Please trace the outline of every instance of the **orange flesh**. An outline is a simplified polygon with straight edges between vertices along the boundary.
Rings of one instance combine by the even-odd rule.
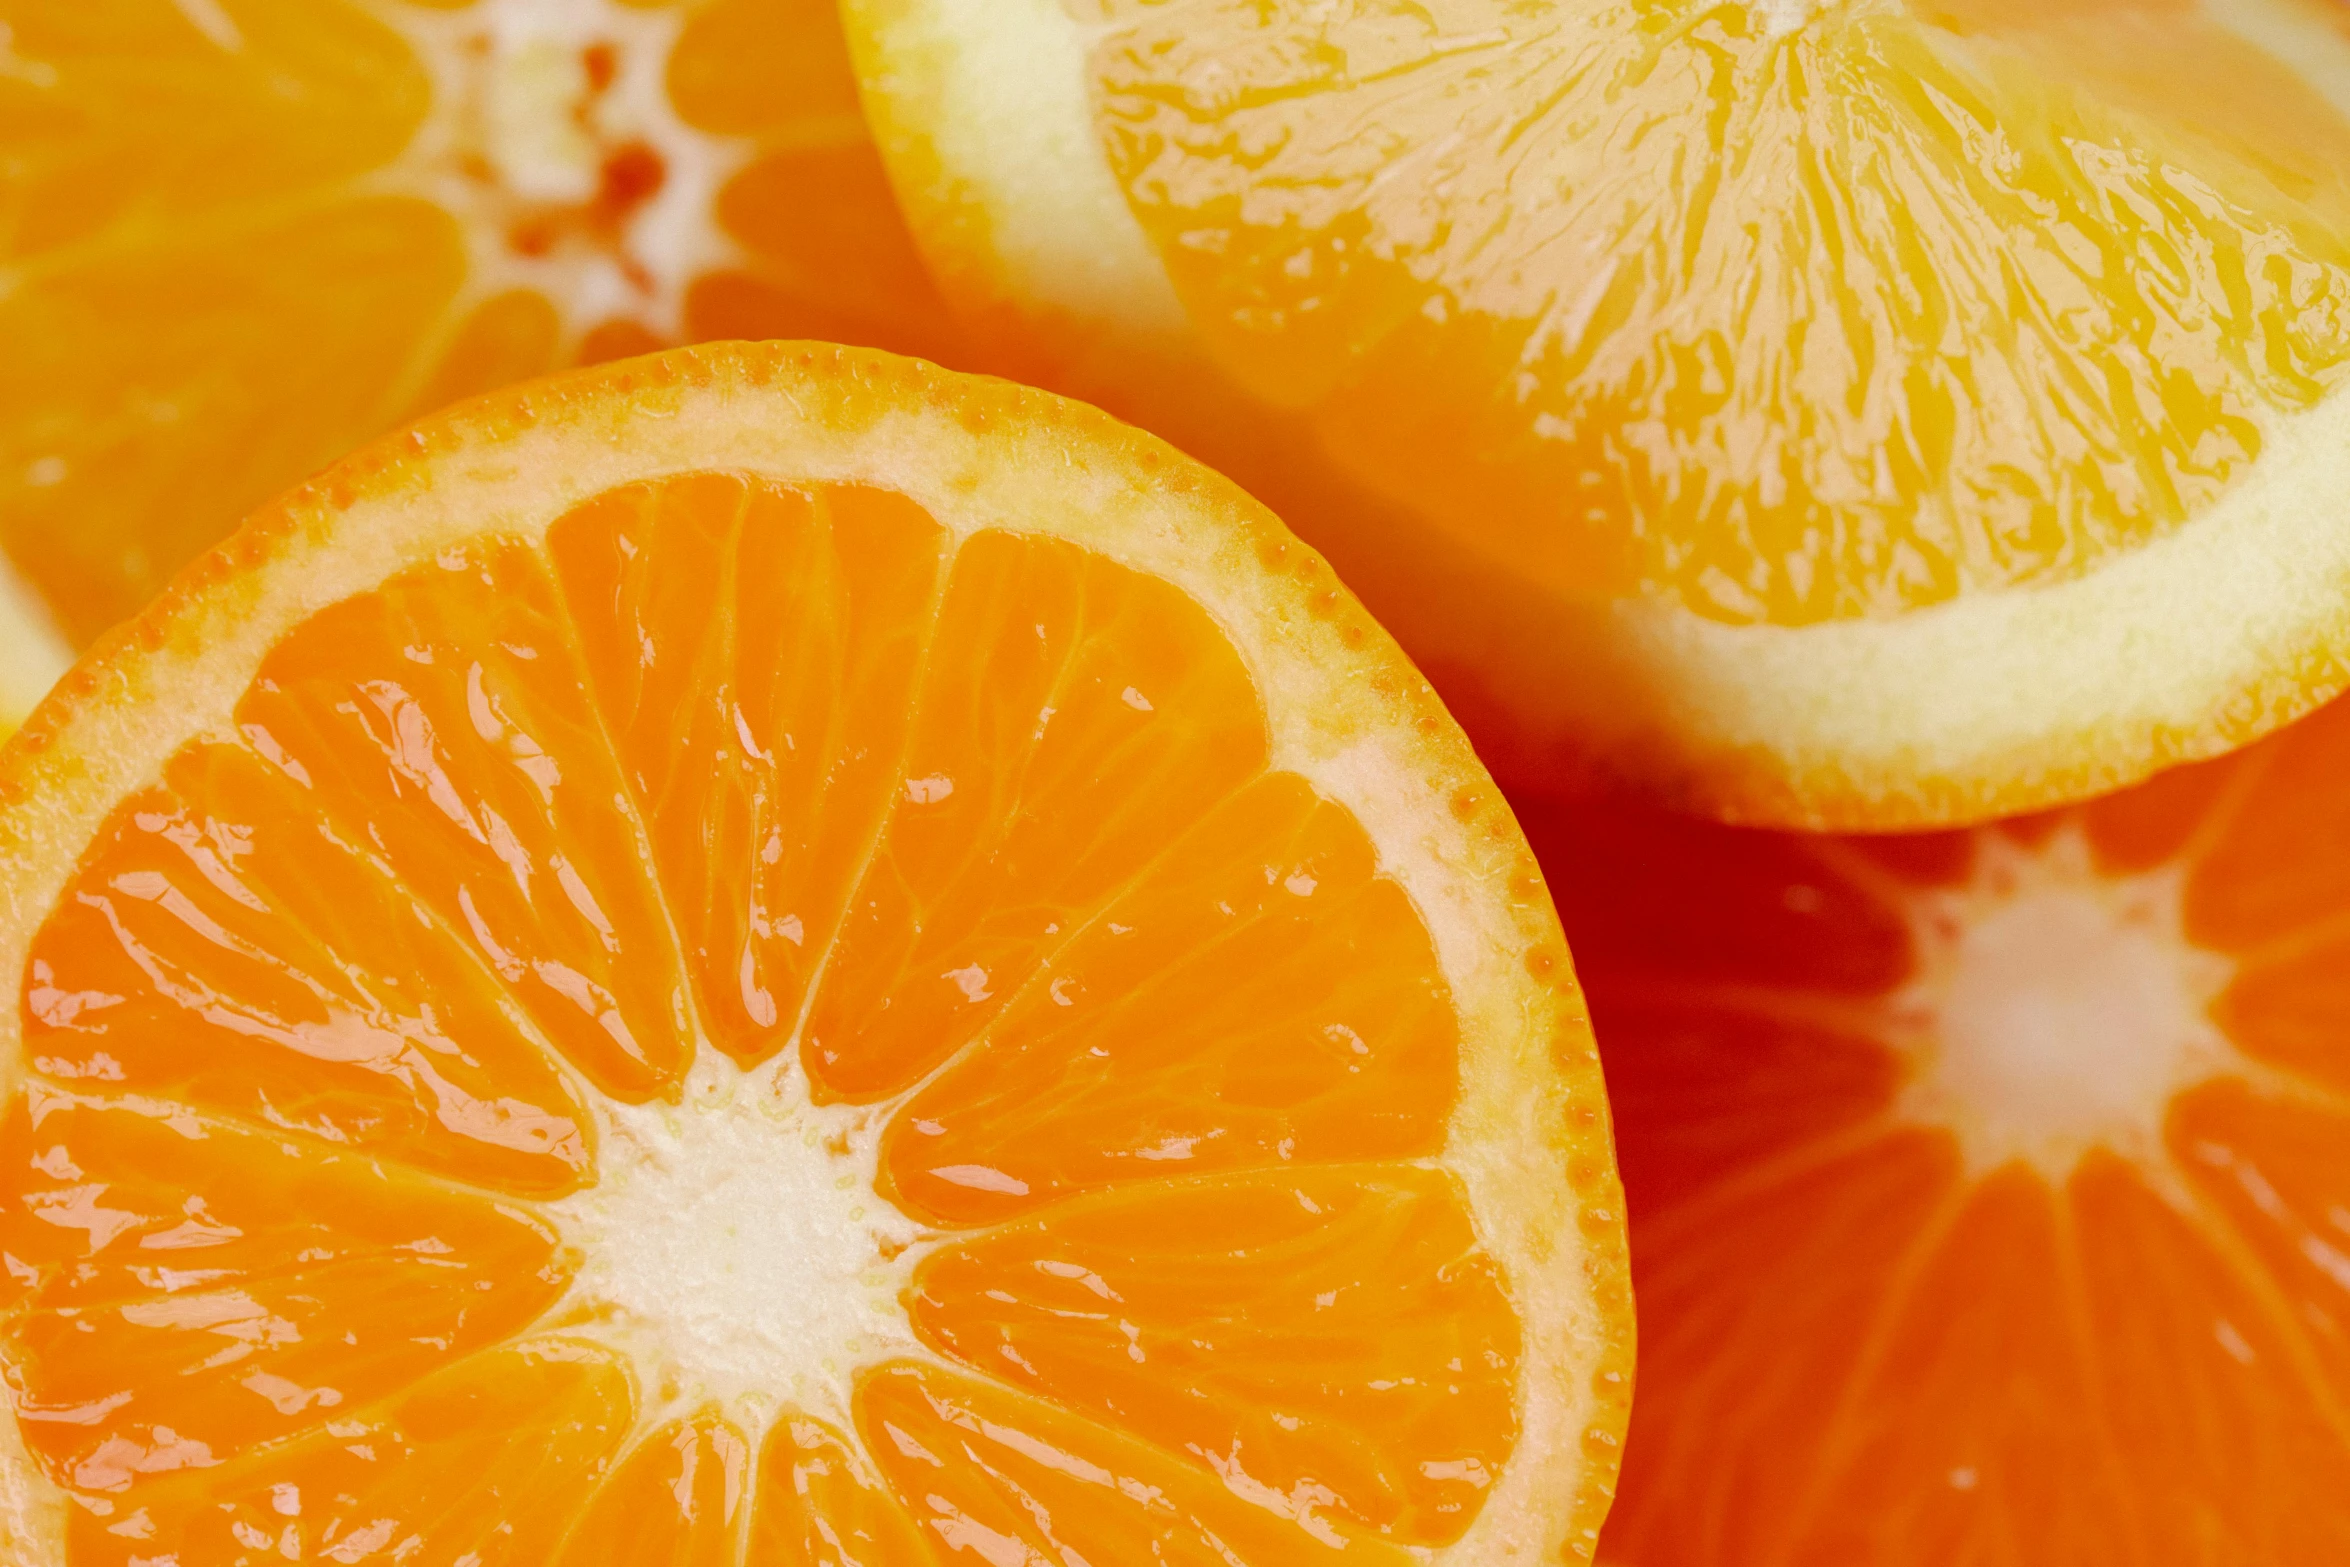
[[[1620,1494],[1600,1555],[1627,1567],[1780,1564],[2338,1562],[2350,1548],[2350,856],[2350,704],[2337,704],[2259,745],[2085,807],[1965,833],[1908,839],[1809,838],[1708,827],[1608,806],[1538,810],[1527,825],[1554,885],[1594,1010],[1617,1112],[1643,1329],[1638,1391]],[[2009,856],[2060,855],[2080,844],[2087,883],[2171,888],[2182,971],[2220,975],[2193,1026],[2214,1045],[2144,1109],[2060,1158],[1981,1156],[1977,1133],[1919,1096],[1959,1036],[1903,1003],[1933,948],[1933,896],[1977,884]],[[2094,952],[2050,952],[2057,971],[2086,966]],[[2126,1007],[2106,1016],[2116,1038],[2131,1039]]]
[[[2350,371],[2350,123],[2281,62],[2175,0],[1724,5],[1649,0],[1529,7],[1502,0],[1443,0],[1386,13],[1210,0],[1070,0],[1070,11],[1103,28],[1090,57],[1097,128],[1112,171],[1216,364],[1261,403],[1243,422],[1211,407],[1155,411],[1236,464],[1269,406],[1349,482],[1412,510],[1545,592],[1647,593],[1721,620],[1789,625],[1910,610],[1975,590],[2074,577],[2198,514],[2248,468],[2280,416],[2313,405]]]
[[[561,366],[637,354],[670,340],[809,337],[940,354],[949,331],[900,221],[861,119],[837,16],[819,0],[675,0],[683,18],[662,74],[667,103],[687,132],[708,137],[731,168],[696,219],[732,251],[687,278],[668,322],[630,225],[676,173],[638,139],[603,137],[594,190],[576,199],[537,199],[507,188],[491,156],[461,136],[452,162],[419,171],[403,163],[434,116],[479,116],[486,86],[439,87],[395,25],[445,12],[457,22],[499,9],[497,0],[370,9],[344,0],[254,0],[231,7],[232,49],[171,0],[31,0],[11,7],[0,46],[0,210],[0,340],[9,343],[10,373],[0,380],[0,545],[39,589],[77,645],[139,608],[186,562],[264,500],[401,419]],[[610,259],[630,286],[618,313],[567,321],[544,293],[476,276],[470,245],[499,260]],[[554,112],[585,127],[612,83],[612,39],[579,42],[580,96]],[[485,212],[461,220],[418,181],[451,181]]]
[[[555,523],[543,548],[487,537],[316,615],[270,652],[225,735],[190,745],[115,814],[35,940],[21,1004],[32,1082],[0,1128],[1,1353],[35,1460],[69,1491],[72,1563],[263,1561],[940,1563],[1028,1548],[1096,1562],[1389,1561],[1460,1538],[1516,1443],[1520,1322],[1453,1176],[1433,1166],[1458,1089],[1457,1023],[1427,930],[1351,815],[1268,763],[1264,710],[1231,643],[1177,590],[1060,541],[984,532],[960,543],[901,495],[697,473],[606,493]],[[676,1098],[697,1049],[744,1066],[798,1063],[819,1099],[881,1107],[881,1194],[924,1227],[906,1318],[938,1362],[883,1358],[853,1372],[842,1408],[793,1408],[680,1382],[601,1337],[611,1310],[570,1293],[583,1260],[544,1203],[598,1183],[610,1105]]]

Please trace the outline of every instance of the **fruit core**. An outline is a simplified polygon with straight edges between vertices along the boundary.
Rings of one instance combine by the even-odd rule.
[[[2219,1070],[2233,1049],[2208,1017],[2209,1003],[2225,986],[2232,965],[2186,939],[2182,919],[2183,878],[2176,870],[2118,876],[2098,869],[2080,832],[2068,827],[2034,848],[1997,833],[1983,834],[1976,872],[1962,887],[1921,894],[1911,912],[1919,966],[1896,1003],[1916,1071],[1907,1106],[1914,1118],[1950,1126],[1977,1171],[2022,1158],[2060,1180],[2086,1150],[2099,1145],[2141,1161],[2158,1158],[2165,1107],[2179,1091]]]
[[[477,292],[527,287],[551,301],[574,337],[593,327],[624,321],[664,338],[680,333],[686,285],[734,254],[710,217],[719,187],[746,155],[746,147],[690,128],[667,99],[666,67],[684,17],[676,7],[633,7],[610,0],[487,0],[456,12],[405,7],[400,29],[432,78],[432,112],[387,181],[394,187],[430,198],[457,215],[466,234]]]
[[[1799,31],[1823,6],[1825,0],[1756,0],[1752,8],[1761,25],[1762,35],[1767,38],[1780,38]]]
[[[581,1261],[567,1316],[630,1354],[663,1401],[726,1404],[753,1418],[780,1405],[837,1413],[844,1411],[856,1367],[915,1346],[901,1299],[922,1231],[873,1190],[882,1115],[852,1106],[812,1104],[802,1074],[770,1065],[747,1072],[705,1048],[679,1102],[613,1107],[602,1130],[596,1184],[553,1207],[552,1216]]]

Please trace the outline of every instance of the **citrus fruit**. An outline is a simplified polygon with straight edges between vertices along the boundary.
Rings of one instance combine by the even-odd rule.
[[[1326,554],[1448,694],[1505,784],[1538,785],[1597,766],[1683,807],[1769,826],[1948,825],[2065,801],[2245,742],[2350,682],[2350,534],[2340,524],[2350,445],[2350,12],[2312,0],[1701,0],[1436,0],[1339,6],[1235,0],[847,0],[875,131],[934,272],[1012,366],[1148,423],[1251,487]]]
[[[561,366],[700,337],[817,336],[936,354],[944,342],[939,308],[897,216],[860,114],[836,15],[824,0],[136,0],[0,0],[0,344],[0,543],[75,647],[140,607],[180,566],[268,498],[364,440],[436,405]]]
[[[352,457],[265,511],[66,679],[0,758],[1,966],[18,992],[0,1062],[0,1355],[15,1411],[0,1472],[17,1563],[765,1563],[1506,1563],[1590,1555],[1629,1393],[1629,1307],[1604,1092],[1556,918],[1516,824],[1425,685],[1319,561],[1232,486],[1091,409],[873,353],[772,343],[678,350],[484,398]]]
[[[1625,1567],[1939,1567],[1943,1564],[2321,1564],[2350,1560],[2350,701],[2339,701],[2247,749],[2088,804],[1956,832],[1891,838],[1804,836],[1711,826],[1617,805],[1535,808],[1526,825],[1552,879],[1602,1040],[1621,1144],[1642,1321],[1638,1401],[1601,1560]]]

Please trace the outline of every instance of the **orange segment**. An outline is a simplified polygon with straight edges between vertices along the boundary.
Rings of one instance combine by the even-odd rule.
[[[488,297],[468,311],[451,334],[445,354],[413,401],[412,412],[420,414],[443,406],[478,389],[521,381],[542,373],[555,363],[564,325],[554,306],[541,293],[514,287]]]
[[[83,1100],[40,1087],[13,1110],[0,1151],[15,1198],[0,1217],[0,1252],[10,1273],[9,1358],[24,1439],[52,1479],[85,1494],[123,1494],[143,1477],[206,1468],[365,1408],[454,1358],[517,1332],[561,1294],[567,1273],[551,1227],[509,1207],[397,1174],[315,1142],[208,1119],[169,1103]]]
[[[1654,1214],[1638,1187],[1630,1190],[1642,1239],[1635,1280],[1643,1319],[1635,1429],[1604,1543],[1612,1560],[1741,1561],[1756,1540],[1783,1541],[1782,1518],[1813,1482],[1830,1435],[1824,1399],[1853,1376],[1884,1296],[1900,1286],[1916,1233],[1947,1209],[1957,1174],[1954,1158],[1931,1138],[1911,1136],[1754,1167],[1675,1213]]]
[[[668,1567],[730,1567],[741,1559],[738,1545],[750,1487],[750,1451],[743,1434],[722,1419],[707,1413],[652,1430],[612,1468],[578,1517],[565,1546],[550,1559],[560,1567],[593,1567],[597,1564],[661,1563]]]
[[[765,1057],[797,1026],[811,977],[829,950],[855,876],[874,839],[903,749],[904,714],[924,648],[945,539],[936,524],[899,496],[860,490],[793,491],[711,474],[614,493],[560,521],[549,534],[603,713],[643,814],[691,958],[701,1013],[726,1051],[747,1065]],[[713,590],[727,611],[711,614]]]
[[[14,1416],[0,1431],[1,1558],[30,1567],[213,1567],[280,1559],[513,1567],[758,1561],[872,1567],[978,1560],[1471,1564],[1590,1556],[1624,1419],[1630,1305],[1597,1059],[1542,883],[1506,809],[1407,663],[1269,516],[1175,454],[1074,405],[876,355],[768,345],[626,363],[460,410],[328,473],[207,563],[0,755],[0,974],[0,1351]]]
[[[694,337],[825,336],[864,340],[911,351],[953,344],[953,334],[933,300],[931,283],[907,237],[879,157],[865,139],[862,122],[852,117],[853,137],[840,144],[792,147],[757,158],[732,175],[717,194],[713,216],[724,233],[763,264],[757,271],[713,272],[696,281],[684,301],[688,329]],[[823,227],[809,227],[804,215],[814,210],[826,215]],[[798,286],[780,284],[762,273],[779,273]]]
[[[347,1565],[476,1560],[483,1567],[526,1567],[545,1562],[572,1523],[572,1506],[623,1441],[630,1416],[627,1375],[617,1360],[578,1343],[540,1339],[470,1357],[375,1410],[351,1414],[281,1450],[215,1471],[198,1470],[142,1490],[136,1509],[108,1503],[74,1512],[67,1552],[76,1566],[127,1567],[174,1557],[181,1561],[324,1560]]]
[[[885,1135],[882,1159],[898,1199],[934,1222],[972,1226],[1026,1212],[1069,1193],[1124,1182],[1298,1162],[1409,1157],[1436,1149],[1457,1096],[1457,1031],[1424,925],[1398,886],[1381,876],[1359,825],[1293,773],[1269,773],[1211,811],[1147,874],[1053,955],[1040,979],[1004,1010],[989,1039],[914,1094]]]
[[[2214,1017],[2245,1055],[2309,1079],[2333,1092],[2350,1091],[2350,1062],[2341,1051],[2340,1030],[2345,1012],[2343,973],[2350,969],[2350,933],[2312,941],[2269,958],[2246,960],[2224,993],[2214,1003]]]
[[[1898,1064],[1854,1019],[1720,1003],[1699,992],[1679,1001],[1638,993],[1619,1000],[1609,1016],[1611,1102],[1625,1132],[1620,1155],[1635,1202],[1662,1210],[1716,1181],[1862,1128],[1892,1108],[1903,1077]]]
[[[98,10],[53,0],[35,0],[10,10],[10,50],[30,68],[11,73],[7,113],[27,157],[9,173],[23,203],[11,239],[26,254],[92,239],[127,217],[149,214],[184,221],[246,194],[283,198],[362,173],[395,155],[427,112],[431,83],[392,27],[359,7],[261,0],[210,16],[211,31],[167,0],[133,0]]]
[[[2236,772],[2226,760],[2173,769],[2140,786],[2089,803],[2081,813],[2083,829],[2102,864],[2123,873],[2157,868],[2178,856],[2209,815]]]
[[[985,1560],[1052,1560],[1047,1551],[1088,1561],[1155,1561],[1174,1567],[1220,1567],[1235,1560],[1316,1563],[1343,1559],[1396,1567],[1415,1558],[1398,1548],[1309,1519],[1291,1520],[1282,1508],[1254,1509],[1208,1473],[1063,1410],[963,1376],[905,1364],[881,1368],[860,1387],[859,1414],[870,1449],[948,1561],[962,1553]]]
[[[1974,1557],[2053,1563],[2114,1549],[2116,1497],[2102,1409],[2090,1398],[2084,1325],[2075,1322],[2078,1281],[2061,1238],[2055,1196],[2038,1172],[2011,1164],[1978,1182],[1910,1254],[1889,1295],[1893,1307],[1870,1324],[1853,1377],[1831,1407],[1832,1431],[1801,1494],[1806,1515],[1792,1559],[1818,1563],[1886,1559],[1898,1551],[1946,1560]],[[1914,1476],[1944,1476],[1939,1495],[1919,1496]],[[2016,1518],[2033,1519],[2027,1543],[2014,1543]],[[1970,1303],[1963,1313],[1947,1309],[1954,1298]]]
[[[9,557],[48,600],[70,640],[83,644],[146,600],[241,512],[405,411],[416,348],[458,290],[464,269],[462,238],[447,215],[406,197],[376,197],[333,210],[269,211],[230,226],[182,224],[136,247],[107,245],[74,267],[38,267],[0,303],[0,333],[11,343],[13,372],[0,387],[0,502]],[[376,264],[386,254],[403,258],[396,269]]]
[[[685,124],[714,136],[747,138],[752,148],[715,191],[709,216],[742,253],[736,265],[706,273],[691,284],[683,301],[687,331],[694,338],[824,337],[866,342],[904,352],[943,352],[956,340],[900,216],[865,126],[836,9],[822,0],[713,0],[690,11],[668,61],[667,90]]]
[[[320,801],[346,840],[369,852],[496,972],[550,1040],[606,1090],[640,1097],[684,1068],[683,996],[664,913],[642,857],[640,827],[617,806],[624,787],[582,686],[561,608],[542,559],[511,543],[454,551],[369,595],[324,611],[270,653],[236,715],[253,748]]]
[[[839,1433],[817,1421],[791,1415],[775,1423],[763,1455],[747,1553],[748,1560],[786,1567],[922,1567],[936,1559],[911,1519],[894,1497],[867,1473],[864,1461]]]
[[[1517,1320],[1469,1222],[1460,1191],[1442,1176],[1405,1167],[1374,1173],[1335,1167],[1292,1176],[1161,1186],[1052,1210],[1050,1217],[958,1242],[930,1255],[915,1276],[912,1315],[918,1331],[945,1354],[1206,1463],[1239,1495],[1270,1499],[1299,1518],[1327,1517],[1413,1544],[1449,1544],[1466,1527],[1517,1435],[1511,1407],[1520,1361]]]
[[[2123,1510],[2152,1541],[2214,1540],[2273,1561],[2318,1562],[2334,1559],[2350,1542],[2339,1504],[2350,1478],[2337,1385],[2311,1375],[2300,1340],[2306,1327],[2284,1317],[2265,1283],[2129,1177],[2086,1170],[2075,1191],[2090,1312],[2088,1334],[2101,1345],[2108,1417],[2129,1455]],[[2135,1373],[2157,1357],[2165,1370],[2158,1382]]]
[[[2169,1147],[2199,1197],[2230,1226],[2223,1243],[2242,1261],[2258,1261],[2260,1315],[2286,1314],[2299,1331],[2273,1349],[2268,1359],[2300,1373],[2317,1372],[2329,1390],[2350,1379],[2350,1327],[2338,1315],[2341,1296],[2350,1277],[2350,1255],[2346,1255],[2339,1156],[2350,1120],[2340,1103],[2304,1104],[2273,1090],[2265,1094],[2240,1081],[2222,1080],[2201,1086],[2174,1103],[2168,1133]],[[2214,1329],[2224,1348],[2239,1339]]]
[[[858,137],[856,84],[849,68],[838,16],[820,0],[716,0],[691,9],[666,64],[667,85],[684,118],[697,128],[719,134],[773,133],[796,141]]]
[[[2340,960],[2350,889],[2341,873],[2350,705],[2338,703],[2246,750],[2090,805],[1925,839],[1798,837],[1698,825],[1600,799],[1535,814],[1534,833],[1560,883],[1620,1110],[1645,1328],[1640,1388],[1620,1500],[1603,1554],[1627,1567],[2241,1561],[2324,1564],[2350,1543],[2350,1233],[2350,969]]]
[[[132,612],[250,508],[399,421],[550,369],[710,337],[824,336],[941,355],[956,341],[896,211],[861,116],[839,22],[829,5],[748,0],[571,0],[553,7],[527,0],[227,0],[190,6],[139,0],[94,11],[79,0],[28,0],[10,7],[0,55],[0,204],[1,336],[12,372],[0,384],[0,548],[30,583],[26,606],[5,590],[11,648],[83,643]]]
[[[821,1085],[848,1098],[875,1098],[907,1088],[976,1034],[1060,946],[1192,823],[1264,765],[1268,747],[1258,698],[1232,647],[1199,606],[1171,588],[1068,545],[990,533],[959,552],[927,657],[927,676],[888,816],[808,1023],[808,1070]]]
[[[195,747],[172,758],[162,787],[129,798],[85,863],[72,897],[34,939],[24,1029],[42,1075],[98,1092],[161,1095],[259,1124],[285,1127],[504,1191],[552,1196],[579,1184],[590,1162],[588,1113],[509,1011],[504,991],[392,877],[305,809],[304,790],[250,752],[227,744]],[[365,950],[377,965],[369,972],[340,956]]]
[[[2350,826],[2330,798],[2350,765],[2350,731],[2336,718],[2297,726],[2243,767],[2225,812],[2205,829],[2215,840],[2193,869],[2186,899],[2190,928],[2199,941],[2228,951],[2247,952],[2333,925],[2350,903]]]

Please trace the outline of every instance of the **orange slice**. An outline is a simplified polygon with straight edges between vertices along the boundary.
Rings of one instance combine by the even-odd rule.
[[[1957,833],[1903,838],[1806,837],[1711,827],[1615,807],[1537,810],[1527,824],[1553,878],[1602,1037],[1622,1142],[1642,1318],[1639,1401],[1602,1559],[1626,1567],[2241,1562],[2316,1567],[2350,1554],[2350,797],[2350,702],[2338,702],[2255,746],[2089,805]]]
[[[1250,486],[1319,546],[1446,690],[1506,783],[1598,766],[1693,809],[1764,824],[1864,828],[1948,824],[2071,800],[2252,739],[2350,683],[2350,535],[2338,523],[2350,461],[2350,13],[2330,0],[1764,0],[1262,4],[1239,0],[853,0],[845,7],[881,143],[941,282],[996,339],[999,361],[1149,424]]]
[[[138,609],[182,565],[266,499],[369,437],[444,402],[559,367],[704,337],[812,336],[936,354],[949,340],[867,139],[833,6],[818,0],[69,0],[17,0],[0,26],[0,344],[0,545],[73,646]]]
[[[355,456],[262,514],[61,686],[0,760],[0,966],[18,991],[0,1058],[0,1354],[13,1406],[0,1473],[14,1563],[773,1563],[1532,1563],[1591,1553],[1628,1404],[1629,1307],[1604,1093],[1554,913],[1514,822],[1433,696],[1318,560],[1230,485],[1086,408],[872,353],[738,344],[631,362],[479,401]]]

